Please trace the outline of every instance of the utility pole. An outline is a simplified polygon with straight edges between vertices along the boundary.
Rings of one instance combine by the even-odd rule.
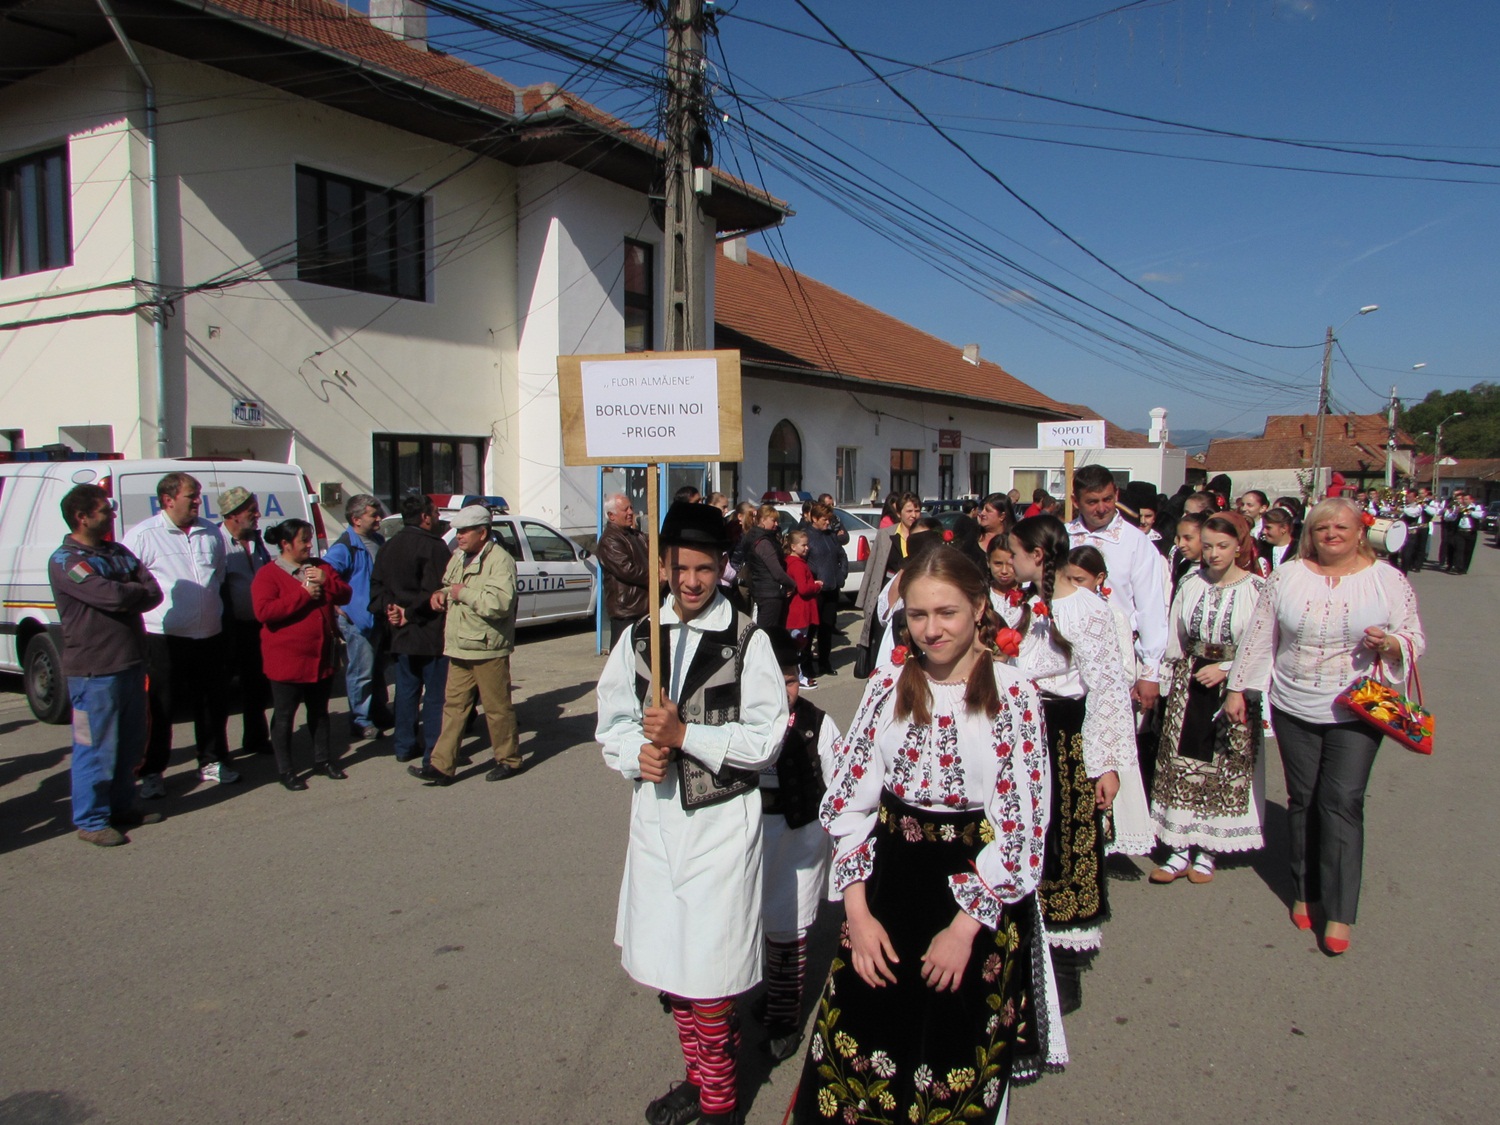
[[[1386,465],[1385,480],[1387,489],[1394,490],[1395,477],[1394,460],[1396,445],[1396,422],[1399,403],[1397,396],[1397,388],[1394,384],[1391,389],[1391,396],[1388,411],[1388,437],[1386,451]]]
[[[700,185],[705,195],[712,184],[707,170],[712,164],[710,137],[705,123],[704,50],[705,18],[703,0],[658,0],[666,10],[666,75],[668,86],[666,113],[665,231],[666,349],[670,351],[700,350],[706,347],[706,253],[712,241],[705,237],[702,211],[698,199]]]
[[[1330,324],[1326,335],[1317,408],[1312,478],[1312,500],[1314,504],[1322,499],[1325,491],[1322,484],[1325,418],[1328,407],[1331,361],[1334,339],[1334,328]]]

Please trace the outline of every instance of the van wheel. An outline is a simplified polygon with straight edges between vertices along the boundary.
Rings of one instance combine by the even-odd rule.
[[[23,670],[25,692],[32,711],[40,721],[51,724],[62,724],[71,721],[71,709],[66,679],[62,672],[60,657],[50,635],[39,633],[30,640],[26,647]]]

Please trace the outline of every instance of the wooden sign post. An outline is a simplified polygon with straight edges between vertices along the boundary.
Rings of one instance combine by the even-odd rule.
[[[1081,420],[1066,422],[1048,422],[1038,423],[1038,449],[1063,448],[1065,505],[1065,523],[1073,519],[1073,481],[1075,465],[1075,450],[1080,449],[1102,449],[1106,446],[1105,423],[1101,420]]]
[[[573,466],[646,462],[646,496],[657,506],[660,464],[678,462],[735,461],[743,460],[743,433],[739,351],[690,351],[686,352],[640,352],[617,355],[559,356],[558,372],[564,463]],[[660,599],[654,587],[649,590],[651,680],[656,706],[661,704]],[[648,575],[660,575],[660,527],[663,511],[648,512]]]

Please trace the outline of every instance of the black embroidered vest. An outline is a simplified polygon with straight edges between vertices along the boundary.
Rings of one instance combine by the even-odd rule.
[[[736,610],[731,623],[725,630],[704,632],[682,680],[677,705],[681,722],[717,726],[739,721],[740,689],[745,647],[756,627],[747,615]],[[677,752],[679,797],[685,810],[713,805],[757,788],[756,772],[727,765],[715,773],[686,753]],[[633,625],[630,639],[635,652],[637,698],[644,707],[650,691],[649,617]],[[660,626],[664,671],[671,666],[671,653],[668,626]]]
[[[825,790],[818,744],[820,730],[826,714],[804,698],[799,698],[792,710],[792,720],[783,740],[780,754],[775,767],[779,784],[782,814],[791,830],[816,821]]]

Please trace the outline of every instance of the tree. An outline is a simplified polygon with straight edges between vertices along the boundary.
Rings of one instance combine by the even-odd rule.
[[[1443,456],[1456,458],[1500,458],[1500,385],[1483,381],[1468,389],[1449,392],[1432,391],[1419,403],[1401,410],[1398,416],[1398,427],[1412,436],[1419,453],[1433,454],[1437,425],[1454,412],[1462,412],[1463,416],[1448,423],[1443,430]]]

